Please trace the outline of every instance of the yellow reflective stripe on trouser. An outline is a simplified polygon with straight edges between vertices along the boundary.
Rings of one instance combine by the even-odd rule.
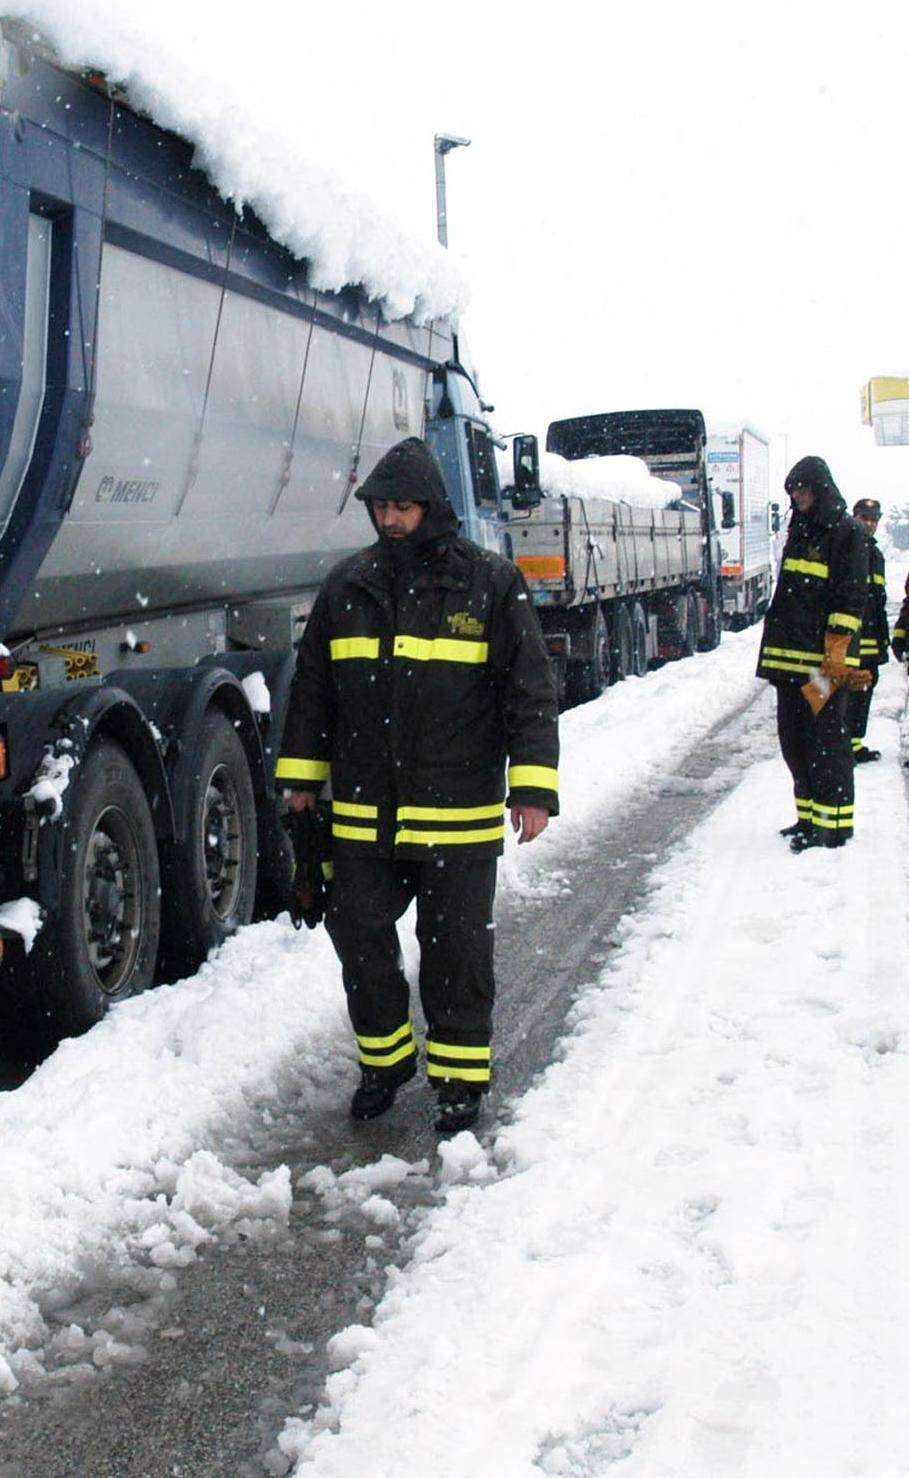
[[[490,1082],[491,1071],[490,1067],[491,1051],[490,1046],[464,1046],[427,1039],[426,1045],[427,1061],[427,1073],[428,1077],[455,1079],[462,1081],[482,1084]]]
[[[409,1019],[405,1024],[385,1036],[356,1035],[360,1062],[364,1065],[374,1067],[390,1067],[416,1053],[416,1044],[414,1039],[412,1023]]]
[[[814,826],[825,830],[852,829],[854,821],[854,805],[831,806],[819,803],[812,802],[812,821]]]
[[[276,763],[275,776],[276,780],[325,781],[330,776],[330,762],[323,760],[280,757]]]
[[[363,659],[373,660],[379,658],[380,639],[360,636],[330,640],[330,655],[332,660]]]
[[[811,799],[796,797],[795,802],[798,818],[801,820],[810,819],[812,812],[812,803]]]
[[[862,735],[857,737],[852,737],[851,741],[851,745],[854,752],[857,752],[864,747],[864,739]]]
[[[873,583],[883,586],[886,586],[886,579],[883,575],[876,573],[871,576]]]
[[[509,789],[524,788],[546,789],[556,791],[558,787],[558,773],[555,768],[537,765],[528,765],[516,764],[508,768],[507,779]]]
[[[442,661],[460,663],[484,664],[488,657],[488,643],[462,639],[439,638],[427,639],[406,635],[397,635],[394,640],[394,656],[420,661]]]
[[[857,617],[844,612],[832,612],[828,615],[827,622],[828,627],[837,626],[843,627],[851,631],[861,631],[862,621],[861,617]]]
[[[795,558],[788,558],[783,561],[783,570],[814,576],[826,579],[829,575],[829,566],[823,563]]]

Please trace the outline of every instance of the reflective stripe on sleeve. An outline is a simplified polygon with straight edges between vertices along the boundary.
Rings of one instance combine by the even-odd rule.
[[[790,572],[814,576],[825,579],[829,577],[829,566],[823,563],[795,558],[788,558],[783,561],[783,569]]]
[[[537,765],[518,765],[509,766],[507,777],[509,790],[519,788],[549,789],[556,792],[558,788],[558,771],[554,768]]]
[[[330,762],[322,760],[280,757],[277,762],[275,772],[275,779],[280,780],[317,781],[322,782],[329,778],[330,772]]]

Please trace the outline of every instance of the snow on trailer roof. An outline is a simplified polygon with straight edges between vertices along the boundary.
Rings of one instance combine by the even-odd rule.
[[[308,51],[300,57],[294,95],[283,95],[281,80],[262,76],[231,30],[223,8],[206,0],[186,7],[171,0],[151,6],[124,5],[121,0],[31,0],[1,17],[21,24],[34,43],[66,70],[103,74],[116,96],[194,146],[194,162],[235,209],[252,209],[275,240],[308,265],[310,285],[327,292],[358,285],[392,317],[456,319],[466,306],[465,284],[455,262],[427,230],[426,236],[402,228],[393,204],[377,202],[368,151],[356,149],[356,137],[382,128],[366,107],[326,117],[327,76],[344,67],[343,50],[324,32],[307,32]],[[281,8],[271,8],[276,37],[272,52],[299,39],[283,35]],[[431,194],[427,191],[427,221],[432,222]]]

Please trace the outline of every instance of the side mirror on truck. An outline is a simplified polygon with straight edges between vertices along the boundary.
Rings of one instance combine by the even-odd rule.
[[[780,505],[775,502],[770,504],[770,527],[772,533],[779,533],[781,524],[780,513]]]
[[[721,493],[722,513],[722,529],[727,530],[736,527],[736,515],[735,496],[732,492],[726,491]]]
[[[537,436],[530,434],[519,434],[514,437],[513,448],[513,462],[514,484],[511,501],[514,508],[528,509],[538,505],[542,497],[539,478],[539,453]]]

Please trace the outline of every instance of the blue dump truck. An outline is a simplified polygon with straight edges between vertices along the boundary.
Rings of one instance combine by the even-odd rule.
[[[30,32],[4,20],[0,34],[0,822],[0,904],[32,899],[43,920],[30,951],[3,909],[2,1016],[51,1042],[91,1026],[110,1004],[195,967],[237,927],[280,906],[287,867],[273,773],[299,636],[327,568],[374,536],[354,489],[389,446],[409,435],[424,435],[438,456],[465,535],[512,556],[521,554],[522,530],[541,517],[535,438],[515,439],[513,488],[499,485],[490,416],[449,324],[390,320],[354,286],[336,295],[313,290],[303,263],[275,243],[252,213],[237,214],[193,165],[190,145],[137,113],[102,76],[65,70]],[[598,670],[595,625],[575,632],[576,656]]]

